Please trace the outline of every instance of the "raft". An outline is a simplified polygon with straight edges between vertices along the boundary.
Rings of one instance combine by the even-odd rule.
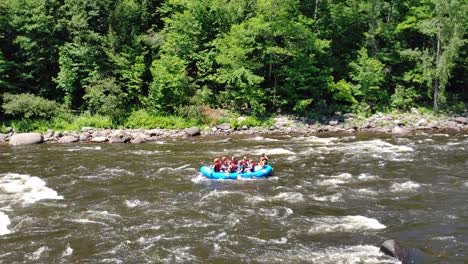
[[[269,176],[272,172],[273,168],[269,165],[267,165],[262,169],[258,166],[255,167],[255,171],[253,172],[236,173],[220,172],[213,172],[212,168],[209,166],[203,166],[200,168],[200,172],[205,176],[212,179],[228,179],[249,178],[254,178],[265,177]]]

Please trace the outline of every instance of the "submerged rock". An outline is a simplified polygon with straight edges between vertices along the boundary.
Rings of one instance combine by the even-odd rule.
[[[408,264],[413,263],[415,264],[420,263],[432,263],[433,259],[428,255],[414,248],[406,248],[401,246],[397,241],[393,240],[385,240],[380,247],[380,251],[387,255],[395,258],[399,260],[404,264]]]

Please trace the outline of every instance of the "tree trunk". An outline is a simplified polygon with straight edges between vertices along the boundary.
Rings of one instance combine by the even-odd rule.
[[[439,107],[438,109],[439,92],[440,86],[439,88],[440,82],[440,76],[439,72],[440,62],[441,40],[441,31],[439,28],[439,31],[437,35],[437,39],[436,58],[436,67],[435,65],[436,71],[433,89],[434,91],[434,113],[438,113]]]

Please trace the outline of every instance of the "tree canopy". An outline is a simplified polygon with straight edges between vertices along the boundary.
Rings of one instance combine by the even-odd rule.
[[[69,110],[88,111],[118,118],[142,109],[159,114],[174,114],[194,105],[206,106],[260,114],[284,111],[302,114],[318,112],[324,114],[339,110],[350,111],[376,111],[393,108],[403,109],[419,105],[433,105],[435,111],[454,105],[466,104],[468,97],[466,89],[468,5],[464,0],[413,0],[407,1],[367,0],[363,1],[351,0],[147,0],[2,0],[0,4],[0,104],[12,103],[12,95],[32,95],[60,105]],[[0,117],[8,113],[0,109]]]

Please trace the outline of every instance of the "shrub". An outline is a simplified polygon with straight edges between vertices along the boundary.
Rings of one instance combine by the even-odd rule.
[[[402,86],[397,86],[395,90],[395,92],[391,97],[391,103],[392,107],[398,108],[403,110],[407,110],[416,105],[414,101],[420,97],[420,96],[413,87],[406,88]]]
[[[249,117],[238,119],[232,119],[231,122],[231,127],[235,128],[239,128],[244,126],[251,127],[263,127],[270,126],[274,123],[272,118],[264,118],[253,116],[247,116]]]
[[[185,128],[196,125],[196,121],[189,121],[181,117],[173,116],[156,116],[149,113],[145,110],[139,110],[131,113],[126,122],[124,127],[133,128],[145,128],[149,129],[154,128],[166,128],[170,129],[179,128]]]
[[[57,115],[61,112],[61,107],[56,102],[34,95],[26,93],[24,94],[12,94],[6,93],[3,98],[4,102],[2,106],[5,114],[10,115],[15,118],[23,118],[27,119],[32,118],[40,118],[49,119]]]

